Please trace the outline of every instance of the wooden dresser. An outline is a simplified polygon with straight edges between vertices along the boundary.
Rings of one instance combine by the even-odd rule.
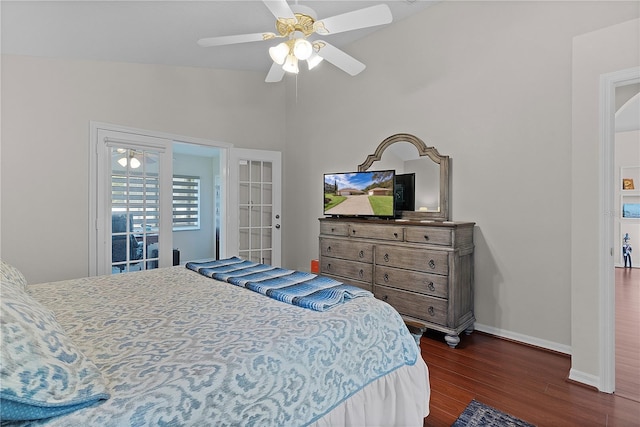
[[[372,291],[376,297],[389,303],[409,322],[422,324],[426,327],[446,333],[445,339],[452,348],[460,342],[459,334],[463,331],[471,332],[475,321],[473,297],[474,252],[473,235],[474,222],[429,222],[409,220],[383,220],[328,218],[320,218],[320,272],[337,280]]]

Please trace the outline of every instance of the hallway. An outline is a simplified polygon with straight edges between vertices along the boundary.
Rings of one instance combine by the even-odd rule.
[[[615,338],[616,346],[616,364],[615,395],[640,402],[640,268],[615,268],[616,301],[616,334]]]

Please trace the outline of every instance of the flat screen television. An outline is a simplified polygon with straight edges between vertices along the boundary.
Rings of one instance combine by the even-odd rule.
[[[409,173],[405,174],[395,174],[394,193],[394,208],[396,212],[403,211],[415,211],[415,173]]]
[[[382,170],[380,171],[351,172],[324,174],[324,214],[332,216],[391,218],[395,216],[394,195],[395,170]]]

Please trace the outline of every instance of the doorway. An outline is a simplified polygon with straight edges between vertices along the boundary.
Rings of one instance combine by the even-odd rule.
[[[599,323],[600,329],[600,377],[598,389],[604,392],[611,393],[615,392],[615,335],[616,331],[615,300],[615,256],[619,247],[618,242],[614,242],[615,214],[620,211],[620,207],[615,199],[615,190],[618,184],[615,174],[615,134],[616,88],[640,83],[640,68],[634,67],[614,72],[600,75],[600,91],[599,104],[600,116],[599,125],[600,131],[599,146],[601,154],[599,159],[600,165],[601,198],[600,203],[603,214],[601,218],[600,243],[601,252],[599,257],[600,269],[599,287],[600,295]]]
[[[91,135],[92,155],[90,163],[90,271],[91,275],[109,274],[171,266],[192,259],[215,258],[224,253],[227,233],[224,220],[227,176],[226,172],[227,152],[231,145],[108,124],[91,122]]]
[[[234,148],[229,144],[95,122],[91,122],[90,141],[94,155],[90,160],[90,230],[89,252],[90,276],[176,265],[176,252],[181,265],[188,261],[235,256],[279,266],[281,262],[281,152]],[[124,214],[124,225],[113,234],[111,219],[114,207]],[[125,255],[114,262],[111,250],[116,238],[123,241]],[[156,187],[139,180],[148,175],[150,184],[155,179]],[[154,153],[154,159],[144,157],[146,152]],[[117,185],[118,194],[114,194],[114,181]]]
[[[620,396],[640,402],[640,269],[636,258],[635,268],[631,268],[633,264],[633,251],[624,255],[628,247],[636,246],[636,254],[640,252],[640,83],[633,83],[615,87],[614,150],[614,197],[617,208],[614,223],[614,248],[619,248],[614,258],[615,272],[615,393]]]

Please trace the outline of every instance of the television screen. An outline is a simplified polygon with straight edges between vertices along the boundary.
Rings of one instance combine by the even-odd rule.
[[[391,169],[381,171],[351,172],[342,173],[324,174],[324,214],[335,216],[387,217],[395,216],[394,203],[394,192],[395,172]]]
[[[395,176],[394,195],[395,211],[415,211],[415,173],[408,173],[406,174],[396,174]]]

